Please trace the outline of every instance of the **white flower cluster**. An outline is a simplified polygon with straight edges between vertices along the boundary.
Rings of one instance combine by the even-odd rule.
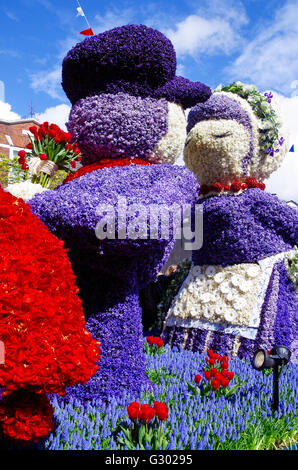
[[[174,164],[179,157],[183,149],[186,137],[186,119],[184,111],[182,107],[175,103],[168,103],[168,132],[159,142],[147,160],[157,163],[165,163]]]
[[[241,179],[242,175],[242,168],[241,164],[242,160],[249,150],[250,140],[249,132],[244,126],[236,121],[232,120],[219,119],[215,120],[201,121],[192,128],[188,135],[184,152],[184,160],[188,169],[194,172],[197,176],[200,183],[209,184],[219,181],[225,184],[229,184],[234,180]],[[217,138],[218,135],[227,135],[223,138]]]
[[[173,304],[171,311],[171,315],[181,318],[206,321],[216,323],[225,323],[242,326],[249,326],[251,323],[251,316],[254,309],[256,295],[262,275],[262,268],[257,264],[246,263],[248,264],[235,265],[224,267],[217,265],[192,266],[188,275]]]
[[[22,198],[25,202],[33,198],[35,194],[40,193],[47,190],[47,188],[44,188],[39,184],[32,183],[30,180],[26,180],[26,181],[18,183],[11,184],[7,186],[8,187],[4,189],[9,192],[13,195],[18,198]]]

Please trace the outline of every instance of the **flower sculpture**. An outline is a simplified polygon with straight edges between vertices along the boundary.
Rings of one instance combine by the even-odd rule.
[[[102,344],[101,368],[88,385],[72,388],[69,393],[82,399],[103,398],[119,395],[125,390],[138,393],[148,382],[145,375],[141,314],[138,298],[140,289],[155,277],[167,258],[174,244],[173,224],[166,237],[158,231],[151,237],[149,217],[141,220],[140,209],[160,208],[174,204],[179,207],[192,202],[197,186],[196,178],[189,170],[172,165],[182,151],[186,135],[186,121],[183,108],[206,100],[212,92],[207,86],[175,76],[176,66],[175,52],[170,41],[157,31],[142,25],[128,25],[88,38],[69,51],[63,62],[63,87],[73,106],[69,118],[68,129],[82,152],[82,167],[73,175],[69,175],[61,187],[35,196],[30,202],[33,212],[39,216],[57,236],[65,241],[78,282],[88,329]],[[138,225],[132,234],[125,231],[132,223]],[[106,233],[102,233],[104,220],[106,224]]]
[[[189,113],[184,157],[186,164],[196,175],[201,186],[197,199],[197,204],[202,204],[204,213],[203,228],[203,246],[192,254],[192,266],[167,315],[162,338],[173,345],[181,345],[190,349],[205,351],[214,348],[221,354],[251,358],[254,350],[259,346],[269,350],[275,343],[284,344],[292,349],[293,359],[297,358],[297,321],[298,301],[293,284],[288,276],[284,262],[285,257],[298,241],[298,213],[274,195],[266,193],[263,180],[279,167],[289,147],[288,134],[281,112],[272,93],[262,96],[254,86],[237,83],[217,89],[205,103],[196,105]]]
[[[4,349],[4,358],[0,365],[0,386],[2,393],[0,404],[0,428],[4,436],[21,441],[35,441],[46,436],[53,428],[53,410],[46,395],[48,393],[64,394],[67,386],[87,382],[97,369],[100,352],[99,344],[85,328],[85,322],[81,301],[77,295],[78,290],[70,263],[63,245],[31,211],[28,205],[0,188],[0,242],[1,246],[0,261],[1,268],[0,277],[0,339]]]

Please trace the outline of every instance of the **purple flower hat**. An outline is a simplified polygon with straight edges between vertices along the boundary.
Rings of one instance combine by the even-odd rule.
[[[82,41],[69,51],[63,62],[63,88],[73,105],[69,118],[68,129],[78,143],[83,155],[82,164],[86,165],[94,163],[103,158],[125,157],[132,159],[144,159],[154,163],[174,163],[182,152],[186,136],[186,121],[184,109],[207,100],[211,94],[210,88],[199,82],[192,82],[182,77],[176,76],[176,55],[172,43],[160,32],[143,25],[127,25],[110,30]]]
[[[62,86],[72,104],[87,96],[105,93],[114,94],[121,92],[140,97],[163,98],[170,102],[181,104],[183,108],[189,108],[197,103],[206,101],[211,94],[210,88],[199,82],[192,82],[182,77],[176,76],[176,54],[171,41],[158,31],[144,25],[125,25],[88,38],[74,46],[64,58],[62,68]]]

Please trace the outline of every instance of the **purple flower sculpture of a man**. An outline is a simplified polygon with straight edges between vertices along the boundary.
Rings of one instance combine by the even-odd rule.
[[[158,229],[152,232],[151,209],[158,217],[158,209],[175,205],[179,207],[192,202],[198,186],[195,176],[187,169],[172,165],[182,151],[186,136],[186,119],[183,110],[209,98],[211,91],[207,86],[175,76],[176,56],[171,42],[160,32],[142,25],[127,25],[86,39],[69,51],[63,62],[63,87],[73,106],[69,117],[68,128],[81,149],[83,167],[60,187],[37,195],[30,202],[33,212],[39,216],[57,236],[64,240],[76,275],[89,331],[101,341],[102,349],[99,372],[84,386],[75,387],[68,392],[81,399],[106,398],[123,393],[137,394],[146,383],[141,316],[138,298],[140,289],[155,277],[169,255],[174,243],[173,228],[171,224],[165,237]]]
[[[298,296],[287,271],[287,255],[298,242],[298,212],[274,195],[265,192],[264,180],[279,167],[289,148],[289,137],[279,105],[272,93],[263,95],[253,86],[237,82],[227,86],[218,88],[206,102],[193,107],[188,116],[187,138],[184,151],[184,159],[187,167],[195,173],[200,184],[200,192],[195,203],[203,205],[203,246],[192,254],[192,266],[167,315],[163,331],[164,339],[172,345],[200,351],[212,349],[218,353],[250,359],[257,348],[269,350],[275,345],[281,344],[291,348],[293,361],[297,361],[298,344],[297,331]]]

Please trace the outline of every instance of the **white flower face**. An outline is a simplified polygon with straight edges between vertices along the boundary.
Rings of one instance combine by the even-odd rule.
[[[181,106],[175,103],[168,103],[168,132],[159,142],[152,153],[148,158],[148,160],[153,162],[174,164],[179,157],[183,149],[186,137],[186,119],[184,111]]]
[[[185,146],[184,153],[184,160],[187,167],[197,175],[198,181],[202,184],[211,184],[216,181],[220,181],[224,184],[241,177],[242,173],[242,161],[249,151],[250,145],[250,135],[243,125],[233,120],[218,119],[220,120],[212,120],[202,121],[195,125],[188,135]]]

